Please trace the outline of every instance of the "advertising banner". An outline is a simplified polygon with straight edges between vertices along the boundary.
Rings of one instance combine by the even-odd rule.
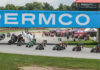
[[[0,10],[0,27],[13,27],[28,28],[35,27],[35,28],[37,27],[42,28],[40,27],[44,28],[42,27],[57,28],[100,28],[100,12],[92,11],[93,12],[85,11],[38,11],[30,10],[32,11],[26,10]]]

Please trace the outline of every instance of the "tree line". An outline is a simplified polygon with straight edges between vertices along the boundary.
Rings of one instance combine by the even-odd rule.
[[[34,2],[32,3],[28,3],[24,5],[26,6],[16,6],[12,4],[8,4],[4,7],[0,7],[0,10],[64,10],[62,11],[68,10],[72,10],[72,6],[68,6],[66,5],[60,4],[58,8],[55,9],[55,8],[48,3],[46,2],[47,3]]]

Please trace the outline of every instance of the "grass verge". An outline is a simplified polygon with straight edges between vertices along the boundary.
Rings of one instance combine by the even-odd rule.
[[[96,46],[97,45],[84,45],[84,47],[88,48],[92,48]]]
[[[84,44],[84,47],[88,48],[92,48],[96,46],[98,43],[95,41],[91,40],[83,41],[85,40],[81,40],[79,41],[75,41],[77,42],[71,41],[64,41],[64,43],[66,43],[70,45],[76,45],[80,43]]]
[[[12,30],[4,31],[0,32],[0,34],[12,32],[23,31],[25,31],[25,29],[21,29],[19,30]],[[49,30],[47,29],[29,29],[29,31],[32,30]]]
[[[84,69],[89,70],[87,69],[94,70],[99,70],[100,68],[100,60],[92,59],[85,59],[71,58],[64,58],[52,57],[40,56],[36,56],[22,55],[12,54],[8,54],[0,53],[0,70],[19,70],[18,67],[25,66],[37,65],[38,66],[46,66],[57,67],[71,69],[77,69],[75,70],[80,69]]]
[[[77,41],[73,42],[75,41],[65,41],[63,42],[71,45],[76,45],[80,43],[84,44],[85,45],[95,45],[99,44],[95,41],[93,40],[86,40],[88,41],[83,40],[79,40]]]
[[[22,30],[12,30],[4,31],[0,32],[0,34],[12,32],[23,31],[25,29],[20,29]]]

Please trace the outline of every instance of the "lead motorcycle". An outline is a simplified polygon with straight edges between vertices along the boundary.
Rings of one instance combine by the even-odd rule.
[[[5,34],[1,34],[0,36],[0,40],[6,39],[5,38]]]
[[[14,33],[11,37],[11,38],[8,42],[9,45],[16,43],[18,38]]]

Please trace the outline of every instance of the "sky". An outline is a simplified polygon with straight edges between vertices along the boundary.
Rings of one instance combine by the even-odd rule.
[[[36,2],[43,2],[41,3],[46,2],[47,2],[55,8],[57,8],[58,7],[60,3],[67,5],[71,5],[73,1],[76,1],[74,0],[0,0],[0,6],[5,6],[7,4],[14,4],[16,6],[23,6],[27,3]]]

